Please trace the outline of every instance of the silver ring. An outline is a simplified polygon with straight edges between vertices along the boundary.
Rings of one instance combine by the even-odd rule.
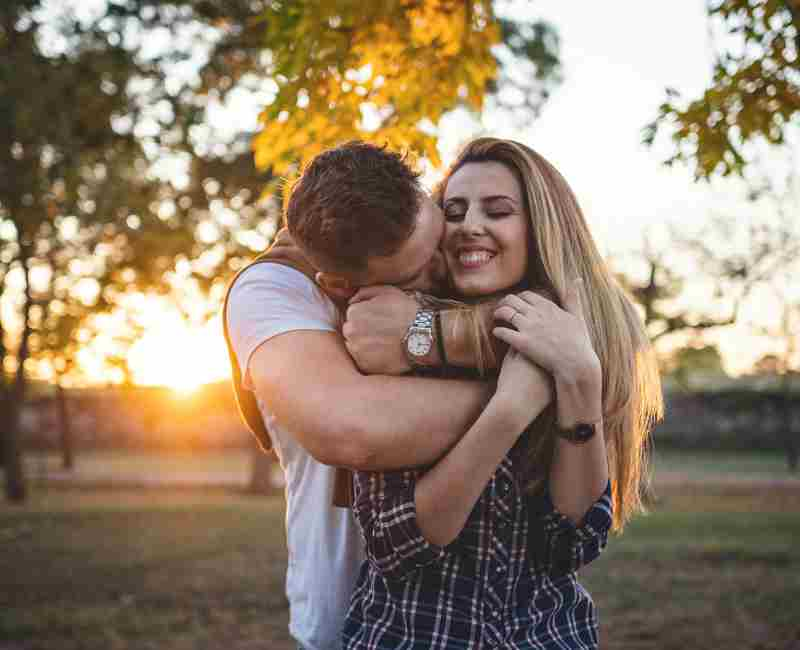
[[[514,327],[516,327],[514,324],[514,319],[517,315],[521,315],[519,311],[515,311],[510,320],[510,324]]]

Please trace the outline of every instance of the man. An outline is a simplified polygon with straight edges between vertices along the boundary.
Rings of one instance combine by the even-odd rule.
[[[363,553],[362,543],[349,509],[331,507],[337,466],[376,471],[432,464],[469,428],[489,398],[489,387],[479,382],[413,377],[365,376],[356,368],[339,333],[347,303],[363,286],[391,284],[407,290],[435,291],[444,281],[445,268],[438,246],[443,230],[443,215],[421,188],[418,177],[397,153],[362,143],[350,143],[318,155],[291,190],[285,217],[293,239],[302,243],[303,260],[295,248],[290,261],[266,258],[238,275],[229,292],[225,312],[235,371],[241,368],[241,385],[253,393],[286,477],[288,566],[286,588],[290,606],[290,633],[307,650],[338,648],[341,627]],[[430,317],[421,309],[407,348],[412,365],[436,364],[440,353]]]

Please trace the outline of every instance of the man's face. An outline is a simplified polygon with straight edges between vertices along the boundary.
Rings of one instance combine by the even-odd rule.
[[[373,257],[368,260],[367,271],[362,283],[366,285],[386,284],[409,290],[418,290],[434,294],[438,293],[445,287],[447,270],[444,258],[439,248],[440,241],[444,231],[444,218],[442,212],[426,194],[421,199],[416,226],[410,237],[397,252],[392,255],[383,257]]]

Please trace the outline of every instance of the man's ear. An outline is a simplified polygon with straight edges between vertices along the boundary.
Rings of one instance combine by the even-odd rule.
[[[318,285],[330,296],[334,299],[343,300],[348,300],[357,292],[357,287],[353,286],[349,280],[342,276],[335,274],[323,272],[316,272],[315,279]]]

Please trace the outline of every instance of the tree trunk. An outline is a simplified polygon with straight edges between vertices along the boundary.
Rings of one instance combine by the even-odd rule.
[[[27,497],[19,427],[21,411],[26,395],[27,383],[24,366],[29,354],[29,341],[31,332],[30,319],[30,312],[32,304],[29,270],[31,247],[21,242],[19,258],[24,272],[24,301],[22,309],[23,327],[19,346],[16,356],[17,366],[12,387],[7,394],[6,408],[8,416],[8,424],[4,438],[4,448],[6,479],[6,495],[9,501],[16,503],[22,503]]]
[[[27,497],[19,433],[20,403],[13,400],[7,400],[5,405],[6,409],[5,428],[3,432],[3,454],[6,480],[5,489],[7,499],[13,503],[23,503]]]
[[[250,492],[257,494],[267,494],[274,493],[276,489],[273,479],[273,472],[275,461],[274,455],[270,453],[265,453],[253,443],[251,479],[248,488]]]
[[[66,470],[72,470],[74,465],[73,444],[73,440],[69,410],[64,389],[58,380],[56,386],[56,395],[60,433],[60,442],[62,458],[62,467]]]

